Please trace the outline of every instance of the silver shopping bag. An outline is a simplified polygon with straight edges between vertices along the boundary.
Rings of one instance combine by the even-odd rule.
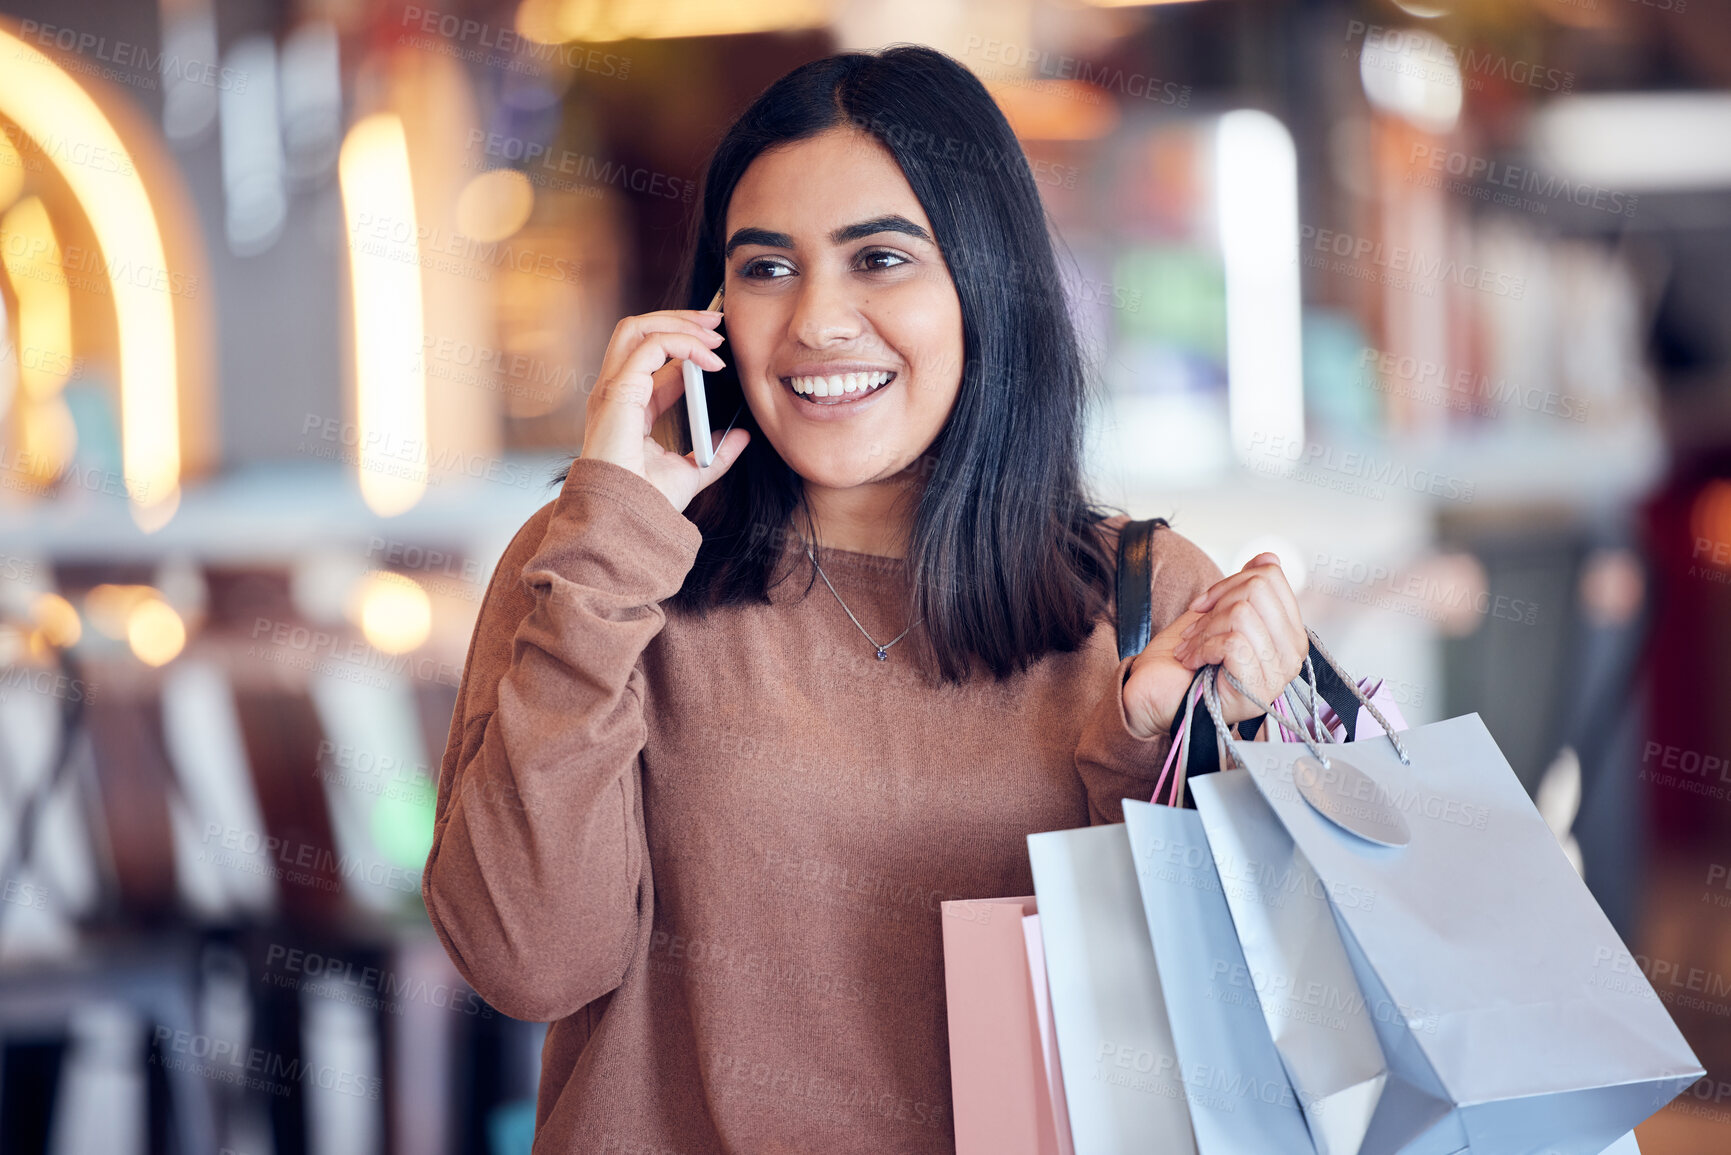
[[[1125,826],[1114,824],[1027,835],[1066,1101],[1076,1155],[1125,1155],[1152,1151],[1162,1155],[1197,1155],[1194,1138]]]
[[[1317,1155],[1357,1155],[1382,1096],[1389,1069],[1337,925],[1328,894],[1246,772],[1239,770],[1202,775],[1188,780],[1246,964],[1225,976],[1251,1006],[1259,1009],[1304,1112]],[[1347,894],[1349,899],[1363,901],[1362,894]]]
[[[1563,852],[1476,713],[1377,739],[1321,747],[1305,743],[1232,744],[1253,782],[1318,877],[1391,1072],[1360,1150],[1508,1155],[1594,1155],[1628,1139],[1630,1129],[1700,1077],[1704,1070]],[[1207,689],[1211,713],[1219,707],[1210,679]]]
[[[1198,1149],[1201,1155],[1238,1155],[1247,1151],[1314,1155],[1316,1149],[1251,984],[1245,981],[1248,971],[1198,812],[1125,799],[1123,811],[1144,909]]]

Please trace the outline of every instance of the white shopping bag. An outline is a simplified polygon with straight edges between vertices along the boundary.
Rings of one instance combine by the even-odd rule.
[[[1062,1082],[1061,1066],[1052,1014],[1049,984],[1039,915],[1035,913],[1023,917],[1024,949],[1027,958],[1039,1037],[1044,1080],[1042,1100],[1049,1104],[1057,1155],[1074,1155],[1069,1118]]]
[[[1326,890],[1244,771],[1226,771],[1192,778],[1189,783],[1245,960],[1245,971],[1230,976],[1260,1010],[1303,1109],[1318,1155],[1357,1155],[1387,1082],[1387,1063],[1340,934]],[[1249,745],[1253,758],[1264,744]]]
[[[1200,1155],[1238,1155],[1247,1151],[1313,1155],[1315,1150],[1297,1097],[1265,1021],[1210,852],[1198,813],[1126,799],[1123,808],[1147,922]]]
[[[1129,1155],[1133,1152],[1156,1152],[1160,1155],[1195,1155],[1197,1151],[1125,826],[1113,824],[1027,836],[1072,1139],[1076,1155]]]
[[[1400,733],[1408,762],[1385,737],[1315,748],[1302,743],[1233,744],[1263,799],[1313,871],[1330,906],[1391,1075],[1359,1149],[1369,1155],[1391,1152],[1491,1155],[1592,1155],[1633,1142],[1630,1130],[1705,1072],[1563,852],[1476,714]],[[1212,787],[1218,803],[1232,790],[1228,774]]]

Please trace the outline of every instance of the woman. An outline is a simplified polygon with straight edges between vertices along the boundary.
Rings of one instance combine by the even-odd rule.
[[[526,523],[500,561],[478,620],[441,772],[435,838],[423,881],[428,914],[458,969],[494,1007],[519,1018],[550,1021],[537,1112],[538,1152],[919,1152],[952,1150],[939,903],[948,898],[1031,894],[1026,833],[1120,820],[1123,796],[1149,797],[1177,705],[1199,666],[1220,662],[1263,701],[1298,673],[1307,644],[1291,591],[1269,554],[1227,579],[1182,536],[1155,534],[1154,637],[1140,656],[1117,661],[1110,581],[1118,526],[1085,498],[1078,463],[1084,382],[1034,181],[1010,129],[984,89],[960,64],[930,49],[905,47],[817,60],[779,80],[730,129],[709,165],[687,300],[695,306],[722,287],[729,358],[718,356],[721,316],[695,308],[629,316],[616,327],[588,406],[582,449],[556,499]],[[682,389],[676,358],[705,369],[718,416],[744,408],[704,469],[646,436]],[[1251,718],[1256,707],[1228,690],[1227,719]]]

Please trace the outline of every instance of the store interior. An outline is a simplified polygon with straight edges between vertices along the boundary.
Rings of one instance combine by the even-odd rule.
[[[986,84],[1021,140],[1053,229],[1094,386],[1087,468],[1098,499],[1137,517],[1165,517],[1227,571],[1274,550],[1311,624],[1352,671],[1383,677],[1411,725],[1477,712],[1708,1071],[1637,1131],[1648,1155],[1731,1150],[1731,7],[1699,0],[748,0],[435,0],[0,0],[0,1152],[527,1155],[544,1026],[502,1016],[462,981],[432,933],[420,893],[445,742],[475,618],[499,555],[577,451],[603,348],[621,316],[677,306],[705,160],[724,128],[774,78],[823,54],[917,41],[950,53]]]

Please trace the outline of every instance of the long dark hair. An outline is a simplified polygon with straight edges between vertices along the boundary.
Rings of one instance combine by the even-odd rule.
[[[848,125],[870,134],[892,154],[927,215],[959,296],[964,345],[961,387],[949,420],[925,455],[904,471],[903,481],[920,487],[907,549],[913,606],[942,680],[953,683],[971,676],[975,659],[1001,680],[1052,650],[1077,650],[1106,610],[1114,564],[1097,525],[1108,515],[1084,491],[1079,458],[1088,387],[1034,176],[1011,128],[983,85],[961,64],[934,49],[903,45],[875,52],[839,54],[805,64],[775,82],[733,123],[708,163],[686,292],[687,308],[705,308],[724,275],[725,214],[734,189],[752,161],[767,149]],[[703,545],[673,605],[699,614],[713,606],[767,601],[795,510],[803,501],[803,481],[775,452],[746,407],[731,357],[726,371],[707,375],[713,428],[722,429],[734,414],[754,436],[730,472],[694,497],[685,513],[702,531]]]

